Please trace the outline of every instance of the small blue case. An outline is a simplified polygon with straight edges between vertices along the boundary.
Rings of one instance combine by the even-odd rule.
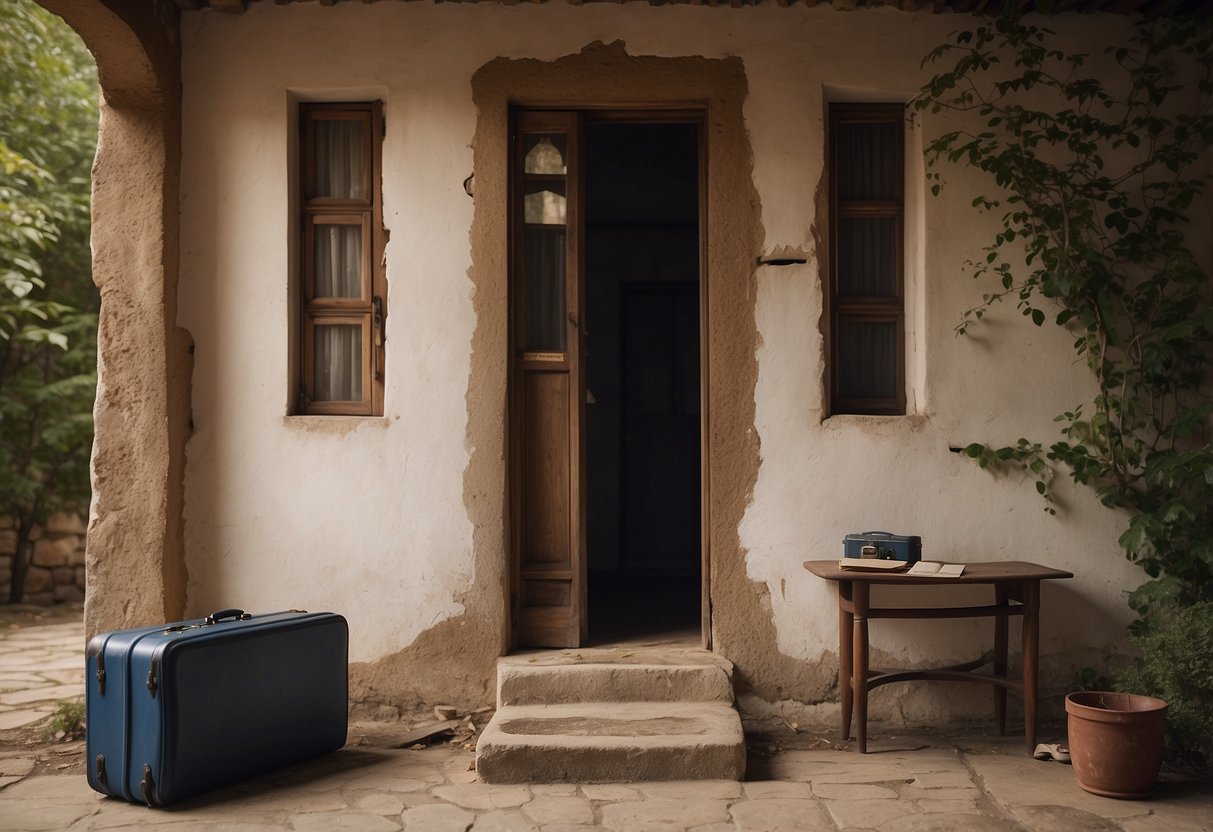
[[[921,561],[921,537],[916,535],[912,536],[899,535],[883,531],[869,531],[865,532],[848,534],[844,538],[844,556],[848,558],[865,558],[888,559],[912,563]]]

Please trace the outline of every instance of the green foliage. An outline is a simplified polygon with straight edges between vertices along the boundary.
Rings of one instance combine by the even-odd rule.
[[[85,703],[81,700],[60,700],[55,711],[50,718],[43,731],[44,738],[68,741],[83,738],[85,733]]]
[[[996,191],[973,199],[975,209],[1001,212],[1001,227],[972,268],[974,277],[995,283],[957,327],[962,334],[999,302],[1009,300],[1038,327],[1051,320],[1074,335],[1074,351],[1097,382],[1095,398],[1057,416],[1061,438],[1050,445],[1024,439],[1009,447],[968,446],[964,452],[986,468],[1020,465],[1035,477],[1037,490],[1050,500],[1053,475],[1064,467],[1075,482],[1093,487],[1105,505],[1127,511],[1131,521],[1120,542],[1130,560],[1140,564],[1151,579],[1129,596],[1140,617],[1133,630],[1144,633],[1153,615],[1213,599],[1213,447],[1210,443],[1213,322],[1210,276],[1190,246],[1207,246],[1208,227],[1192,228],[1189,209],[1200,202],[1209,177],[1207,150],[1213,143],[1213,28],[1208,23],[1174,18],[1142,22],[1130,41],[1096,56],[1054,48],[1054,32],[1011,15],[955,35],[923,60],[956,62],[931,80],[914,104],[919,111],[960,113],[982,127],[949,131],[931,141],[926,151],[932,191],[939,193],[947,165],[959,163],[985,173]]]
[[[1169,611],[1159,616],[1150,632],[1133,637],[1143,656],[1139,663],[1123,672],[1115,682],[1118,690],[1155,696],[1168,702],[1167,735],[1168,758],[1200,768],[1213,758],[1213,649],[1213,603],[1203,602],[1185,609]]]
[[[91,409],[95,391],[97,297],[92,282],[89,244],[90,170],[97,135],[97,83],[94,63],[78,37],[62,21],[29,0],[8,0],[0,6],[0,349],[0,471],[0,510],[13,518],[19,536],[9,600],[20,601],[28,559],[30,530],[51,511],[79,505],[89,496],[88,458],[92,437]]]
[[[1095,669],[1091,667],[1083,667],[1078,671],[1075,686],[1075,690],[1086,691],[1106,691],[1112,688],[1112,682],[1108,677],[1100,673]]]

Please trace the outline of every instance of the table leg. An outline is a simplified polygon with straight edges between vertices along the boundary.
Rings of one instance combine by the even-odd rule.
[[[1004,613],[995,616],[993,670],[995,677],[1006,678],[1008,671],[1008,617]],[[997,730],[1000,737],[1006,733],[1006,713],[1007,689],[1000,685],[994,685],[994,706]],[[1008,594],[1003,584],[995,584],[995,599],[998,607],[1008,607]]]
[[[864,581],[854,582],[853,649],[852,667],[853,665],[852,684],[854,690],[856,733],[859,753],[866,753],[867,739],[866,731],[868,688],[868,638],[869,584]]]
[[[840,694],[842,739],[845,741],[849,738],[854,704],[853,695],[853,663],[852,659],[853,629],[853,614],[844,607],[852,600],[851,582],[841,580],[838,584],[839,600],[839,686]]]
[[[1026,580],[1023,585],[1024,609],[1022,628],[1023,697],[1024,703],[1025,734],[1028,755],[1032,754],[1036,745],[1037,725],[1037,684],[1039,621],[1039,580]]]

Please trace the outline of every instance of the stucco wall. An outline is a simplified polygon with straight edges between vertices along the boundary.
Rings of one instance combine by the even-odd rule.
[[[741,76],[740,135],[728,164],[741,179],[732,196],[752,209],[755,232],[708,223],[712,231],[740,242],[707,277],[720,311],[709,321],[713,369],[712,547],[713,641],[759,698],[792,708],[833,698],[837,618],[832,588],[804,573],[802,560],[836,555],[843,533],[876,527],[923,534],[927,556],[955,560],[1030,559],[1073,570],[1076,580],[1045,588],[1041,646],[1045,689],[1061,688],[1074,669],[1121,645],[1127,613],[1122,594],[1140,579],[1115,546],[1123,520],[1100,509],[1088,493],[1061,488],[1065,507],[1050,518],[1029,486],[982,472],[948,447],[1051,435],[1053,414],[1080,401],[1087,382],[1063,332],[1035,328],[1008,309],[959,340],[952,327],[982,293],[962,265],[990,236],[991,223],[968,206],[979,186],[969,173],[951,171],[943,200],[924,195],[917,130],[907,151],[907,347],[910,417],[822,417],[821,258],[825,106],[829,99],[905,100],[925,79],[921,54],[970,19],[881,9],[839,14],[830,7],[746,8],[409,4],[255,5],[242,15],[182,13],[183,117],[179,322],[194,337],[193,435],[186,449],[184,516],[188,612],[220,607],[334,609],[349,617],[357,696],[369,704],[407,705],[431,697],[478,703],[491,697],[491,661],[505,646],[505,252],[493,250],[479,211],[502,214],[478,170],[476,204],[461,188],[465,176],[504,153],[483,120],[501,121],[502,95],[474,100],[473,77],[497,58],[530,58],[523,81],[628,64],[627,57],[724,59]],[[389,284],[385,416],[375,419],[288,416],[292,229],[289,195],[293,100],[384,99],[383,186]],[[966,659],[984,646],[989,623],[950,622],[873,628],[876,663]],[[890,686],[872,698],[876,712],[919,719],[987,710],[989,695],[968,687]],[[1053,21],[1085,38],[1116,38],[1124,20],[1087,16]],[[809,258],[805,266],[754,268],[757,255],[786,247]],[[642,72],[635,87],[607,84],[598,94],[643,99]],[[576,98],[558,79],[549,89]]]

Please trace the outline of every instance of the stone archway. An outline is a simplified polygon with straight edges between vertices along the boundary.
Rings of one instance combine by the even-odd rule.
[[[92,464],[93,491],[87,539],[85,626],[89,636],[99,631],[179,618],[184,609],[185,589],[181,512],[184,448],[189,426],[190,347],[188,334],[176,327],[180,126],[180,63],[178,10],[167,0],[40,0],[39,4],[62,17],[82,38],[97,62],[101,93],[98,151],[94,162],[92,218],[93,278],[101,297],[98,343],[98,384]]]

